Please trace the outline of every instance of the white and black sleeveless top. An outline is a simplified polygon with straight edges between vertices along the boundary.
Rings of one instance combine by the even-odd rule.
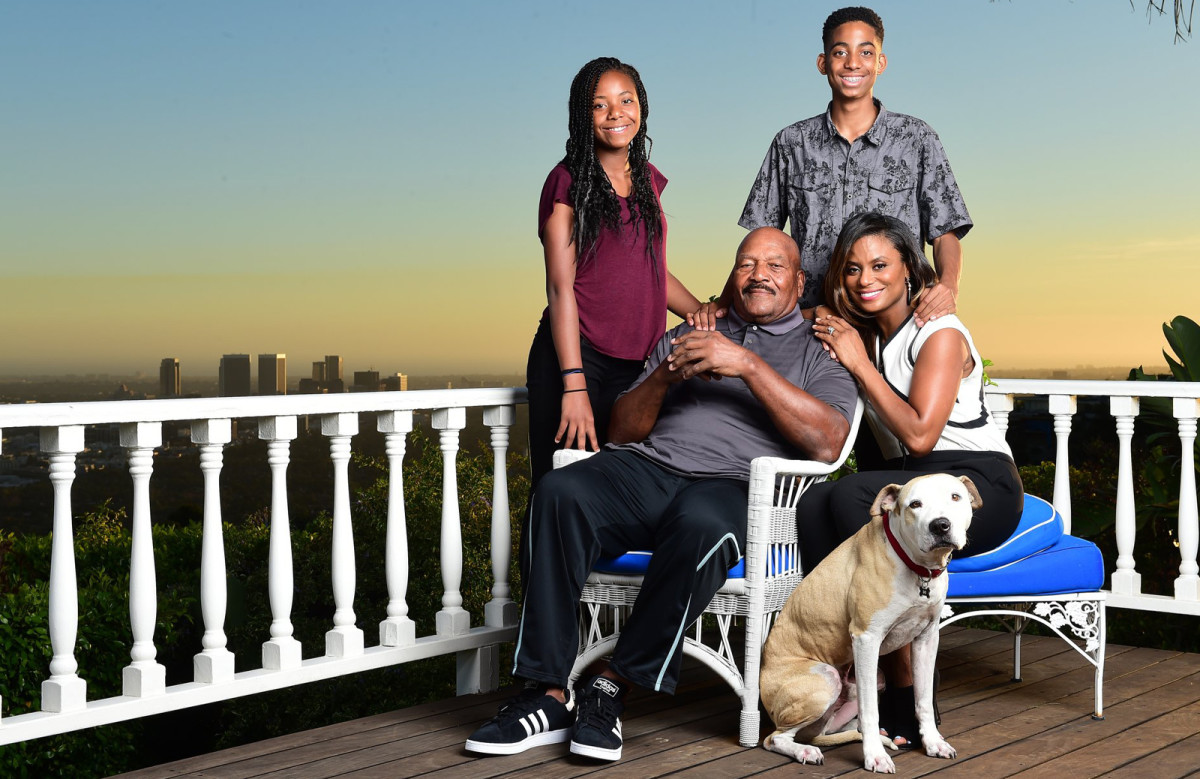
[[[876,336],[876,366],[894,392],[907,402],[911,391],[913,372],[919,351],[933,334],[945,329],[958,330],[966,340],[974,365],[970,373],[961,380],[955,402],[949,418],[933,450],[938,451],[966,450],[999,452],[1011,458],[1011,451],[987,408],[983,391],[983,362],[966,328],[956,315],[946,315],[918,327],[911,315],[894,335],[883,344]],[[887,427],[869,403],[866,409],[868,421],[880,445],[883,455],[890,460],[910,453]]]

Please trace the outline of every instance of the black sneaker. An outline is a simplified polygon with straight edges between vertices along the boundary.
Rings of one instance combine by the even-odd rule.
[[[466,749],[473,752],[495,755],[507,755],[519,753],[533,747],[567,741],[570,733],[575,708],[574,695],[570,689],[566,690],[567,702],[561,703],[546,693],[541,685],[528,685],[522,693],[508,701],[495,716],[477,729],[465,743]]]
[[[620,759],[623,745],[620,715],[624,710],[623,698],[628,686],[603,676],[594,676],[580,689],[577,713],[575,723],[571,730],[571,753],[591,758],[612,761]]]

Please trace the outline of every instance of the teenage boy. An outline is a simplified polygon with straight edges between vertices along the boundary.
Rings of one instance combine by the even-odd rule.
[[[918,118],[888,111],[872,94],[875,82],[888,66],[882,47],[885,29],[879,15],[865,7],[851,7],[832,12],[823,26],[823,51],[817,58],[817,68],[830,84],[832,98],[826,112],[786,127],[773,140],[738,223],[749,230],[766,225],[781,228],[790,220],[792,235],[800,249],[807,281],[801,304],[806,310],[822,303],[826,270],[843,222],[854,214],[871,210],[902,219],[920,240],[931,244],[940,282],[925,294],[915,313],[918,325],[956,310],[962,259],[960,240],[973,225],[943,148],[935,131]]]

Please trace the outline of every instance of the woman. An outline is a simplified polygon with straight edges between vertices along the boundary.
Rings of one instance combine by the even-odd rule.
[[[1023,488],[1011,452],[983,401],[983,363],[966,328],[955,315],[943,316],[918,327],[912,315],[923,293],[938,281],[910,230],[897,218],[865,212],[846,221],[835,247],[825,285],[825,299],[834,313],[819,310],[813,326],[817,336],[855,378],[867,402],[867,419],[887,459],[886,469],[862,472],[813,486],[801,500],[797,512],[803,563],[810,570],[840,543],[870,521],[869,510],[880,489],[891,483],[903,483],[920,474],[945,473],[972,478],[984,503],[974,515],[962,557],[989,551],[1008,539],[1019,522],[1023,506]],[[910,744],[919,741],[912,704],[911,678],[905,649],[884,666],[892,683],[881,700],[881,725]]]

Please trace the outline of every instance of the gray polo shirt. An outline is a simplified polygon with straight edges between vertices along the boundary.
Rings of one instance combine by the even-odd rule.
[[[750,460],[761,455],[804,460],[809,456],[789,443],[776,429],[765,408],[741,379],[729,378],[707,381],[697,377],[670,386],[650,435],[643,442],[612,445],[608,448],[632,450],[671,470],[691,476],[749,479]],[[836,409],[849,420],[855,407],[857,388],[851,375],[827,354],[811,332],[811,322],[802,318],[798,307],[786,316],[767,325],[746,324],[731,308],[726,318],[717,320],[717,331],[760,356],[788,381]],[[685,323],[668,332],[657,344],[640,376],[629,389],[638,386],[672,351],[671,339],[695,329]]]
[[[784,128],[774,139],[748,197],[739,224],[748,229],[771,225],[782,230],[787,221],[800,251],[806,283],[801,305],[808,308],[822,302],[825,276],[838,235],[845,221],[855,214],[872,211],[901,219],[922,245],[953,231],[961,240],[973,225],[940,140],[930,125],[912,116],[890,112],[877,100],[878,116],[869,131],[851,144],[837,132],[829,111]]]

